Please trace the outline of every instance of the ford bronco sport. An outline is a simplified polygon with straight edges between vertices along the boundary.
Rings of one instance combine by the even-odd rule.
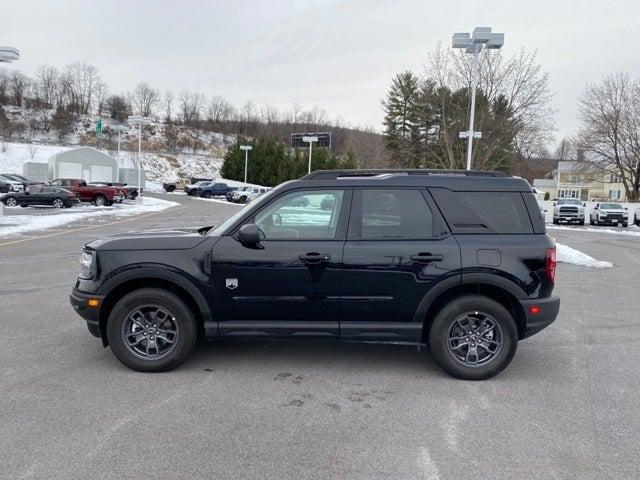
[[[137,371],[158,371],[172,369],[189,357],[197,338],[332,338],[355,342],[377,342],[428,347],[436,363],[449,374],[464,379],[484,379],[503,371],[514,357],[518,341],[538,332],[556,319],[560,300],[553,295],[556,262],[554,241],[546,234],[544,222],[530,185],[524,180],[495,172],[410,170],[318,171],[273,189],[217,226],[190,231],[145,232],[102,238],[86,244],[81,256],[81,271],[71,294],[71,304],[86,321],[89,331],[109,346],[120,362]]]

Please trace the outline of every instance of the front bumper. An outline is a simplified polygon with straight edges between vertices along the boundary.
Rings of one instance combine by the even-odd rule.
[[[616,224],[628,223],[628,217],[618,217],[599,216],[597,219],[598,223],[605,224],[613,225]]]
[[[521,335],[521,339],[529,337],[537,333],[548,326],[555,321],[559,311],[560,303],[560,298],[556,296],[542,299],[524,300],[520,301],[525,317],[525,328]],[[538,306],[540,309],[539,313],[535,314],[530,313],[530,306]]]
[[[92,335],[101,339],[100,324],[99,326],[100,316],[100,312],[104,298],[104,296],[80,291],[74,287],[70,295],[70,304],[81,317],[86,321],[88,329]],[[98,307],[90,307],[87,302],[90,299],[94,299],[98,300]]]
[[[560,222],[584,222],[585,218],[584,214],[572,213],[559,213],[561,214],[554,213],[553,219]]]

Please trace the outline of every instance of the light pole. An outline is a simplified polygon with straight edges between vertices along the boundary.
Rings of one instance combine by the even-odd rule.
[[[245,160],[244,177],[244,181],[245,185],[247,183],[248,163],[248,154],[251,149],[252,151],[252,146],[248,145],[241,145],[239,150],[243,150],[245,153]]]
[[[318,141],[318,137],[316,136],[304,136],[302,140],[307,143],[309,143],[309,152],[308,169],[308,173],[311,173],[312,148],[313,143]]]
[[[141,199],[142,195],[141,176],[141,146],[142,132],[141,134],[142,124],[147,125],[151,123],[151,119],[147,117],[141,116],[128,116],[128,122],[134,124],[138,124],[138,134],[139,138],[138,145],[138,196],[135,200]]]
[[[452,48],[464,48],[466,52],[473,55],[471,78],[471,101],[469,127],[468,131],[460,132],[459,137],[468,139],[466,170],[470,170],[471,166],[473,138],[481,138],[481,132],[474,132],[474,126],[475,108],[476,90],[478,81],[479,55],[484,46],[485,49],[500,49],[504,43],[504,33],[492,33],[491,27],[476,27],[471,34],[467,33],[454,33],[452,40]]]

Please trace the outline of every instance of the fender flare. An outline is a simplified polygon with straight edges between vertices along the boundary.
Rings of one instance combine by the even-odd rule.
[[[484,272],[486,273],[465,273],[450,277],[440,282],[431,288],[423,297],[417,308],[413,318],[413,322],[423,323],[430,307],[437,298],[448,290],[461,286],[468,285],[490,285],[501,289],[507,292],[519,300],[524,300],[529,298],[525,291],[513,282],[505,278],[498,275]]]
[[[196,284],[179,270],[162,265],[137,267],[122,271],[116,274],[103,283],[96,293],[98,293],[106,296],[115,289],[127,282],[146,278],[163,280],[174,284],[181,288],[189,294],[196,304],[202,317],[207,337],[210,333],[215,334],[217,330],[217,324],[213,323],[212,307]]]

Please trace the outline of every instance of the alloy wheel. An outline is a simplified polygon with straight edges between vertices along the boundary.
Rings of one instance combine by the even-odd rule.
[[[501,352],[503,341],[503,333],[499,324],[492,316],[476,311],[462,314],[449,325],[447,344],[448,350],[455,360],[469,367],[477,367],[485,365],[493,360]]]
[[[146,305],[135,309],[128,314],[126,319],[123,323],[121,333],[123,342],[127,349],[136,356],[145,360],[157,360],[166,356],[174,350],[179,336],[179,329],[177,321],[170,311],[157,305]]]
[[[62,208],[64,207],[64,203],[63,200],[59,199],[54,199],[53,202],[53,206],[56,208]]]
[[[13,207],[17,206],[18,203],[16,199],[12,197],[10,197],[6,200],[5,204],[9,207]]]

